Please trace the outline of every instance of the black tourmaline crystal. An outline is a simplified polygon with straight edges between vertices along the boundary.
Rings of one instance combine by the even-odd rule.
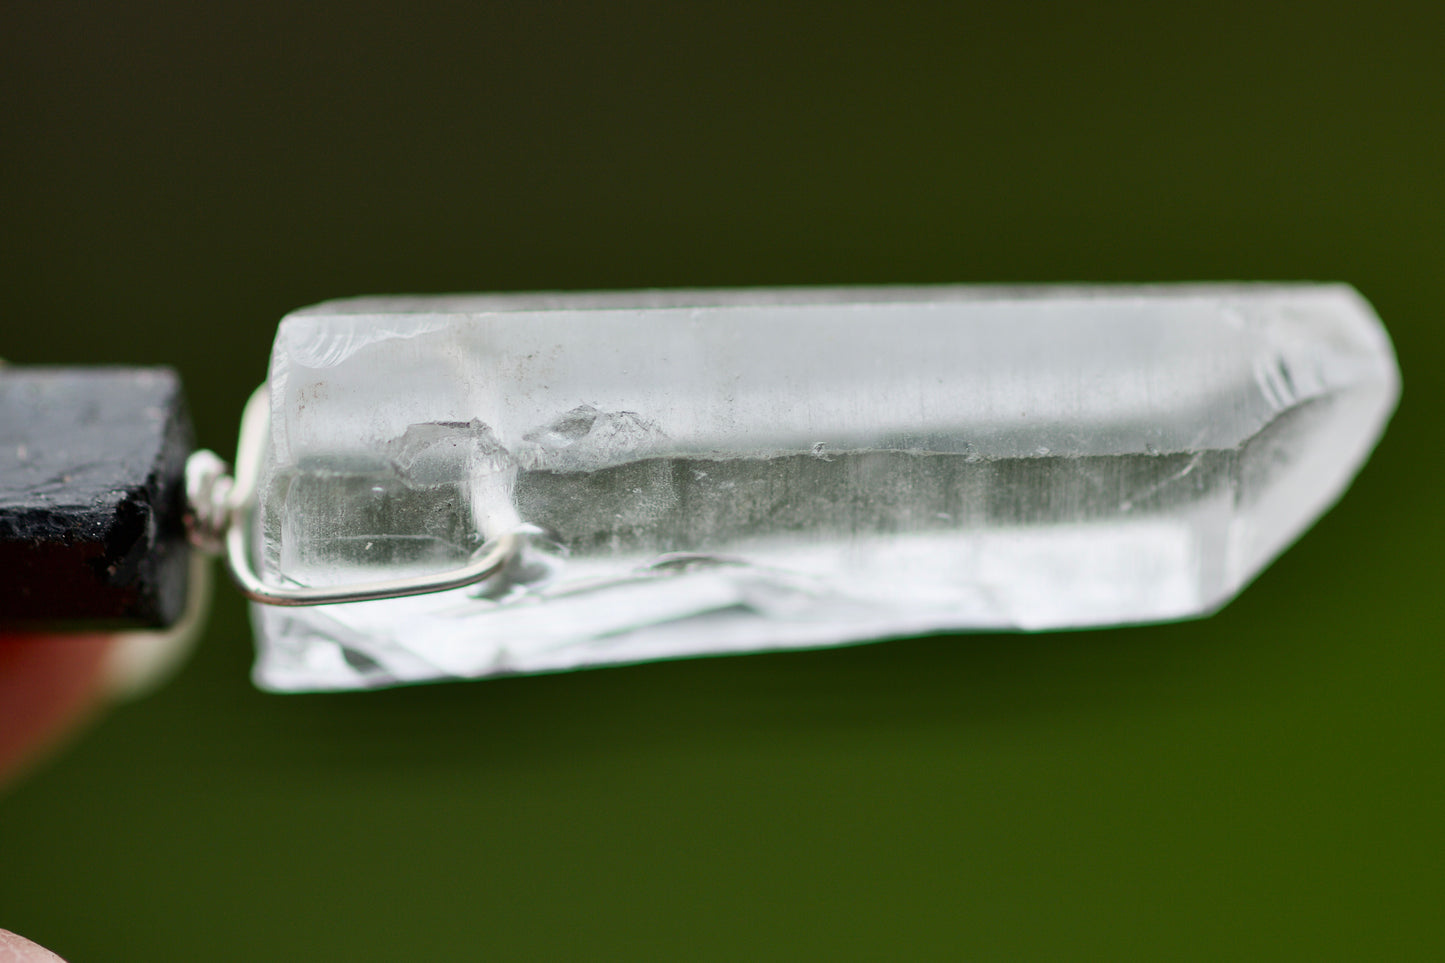
[[[184,463],[192,447],[192,431],[178,376],[167,368],[91,368],[0,367],[0,625],[10,628],[157,627],[175,622],[185,606],[189,552],[184,533]]]

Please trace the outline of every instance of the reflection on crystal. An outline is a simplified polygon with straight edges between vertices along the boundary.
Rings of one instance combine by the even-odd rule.
[[[1337,498],[1375,442],[1399,392],[1392,351],[1370,308],[1345,286],[1201,286],[1113,290],[852,289],[352,300],[292,314],[278,336],[271,377],[273,435],[260,502],[263,570],[270,581],[330,586],[457,567],[487,538],[522,533],[524,551],[487,583],[438,595],[302,609],[257,608],[261,684],[282,690],[348,688],[714,653],[820,645],[956,629],[1038,629],[1174,619],[1207,613],[1229,599]]]

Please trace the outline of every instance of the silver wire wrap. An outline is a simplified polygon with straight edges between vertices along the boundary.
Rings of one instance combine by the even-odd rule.
[[[520,543],[516,534],[505,534],[481,546],[464,567],[437,574],[328,587],[268,584],[255,569],[251,542],[259,476],[269,432],[269,393],[264,384],[251,396],[243,412],[234,477],[228,474],[226,464],[214,452],[199,449],[188,458],[186,467],[187,527],[192,546],[213,554],[225,554],[231,575],[244,595],[254,601],[277,606],[308,606],[375,600],[440,592],[477,583],[497,573],[515,556]]]

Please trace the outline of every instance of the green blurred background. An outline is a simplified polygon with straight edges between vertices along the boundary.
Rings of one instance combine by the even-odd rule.
[[[0,922],[80,961],[307,959],[1438,959],[1445,956],[1440,511],[1445,225],[1445,14],[1439,4],[953,5],[604,4],[54,3],[0,5],[0,352],[17,362],[174,363],[185,375],[202,444],[229,451],[242,399],[261,380],[275,321],[291,307],[357,293],[811,283],[1341,279],[1356,283],[1386,319],[1405,370],[1405,400],[1381,447],[1343,503],[1220,616],[1192,624],[1051,635],[935,638],[835,651],[696,661],[349,696],[266,696],[250,688],[248,619],[236,595],[223,592],[198,653],[171,686],[116,712],[0,802]]]

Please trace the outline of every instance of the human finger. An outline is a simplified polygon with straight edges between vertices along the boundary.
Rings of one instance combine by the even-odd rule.
[[[0,963],[66,963],[61,957],[31,941],[9,931],[0,929]]]
[[[63,739],[101,704],[109,680],[108,657],[116,641],[112,635],[94,633],[65,635],[16,633],[0,635],[0,786],[4,784],[47,749]]]

